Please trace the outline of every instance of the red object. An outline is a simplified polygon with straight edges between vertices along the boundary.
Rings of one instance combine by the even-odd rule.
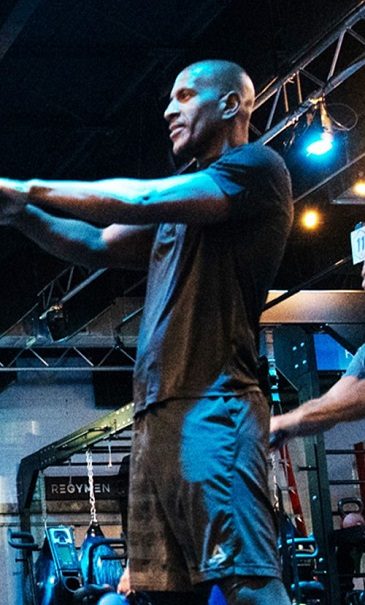
[[[360,483],[360,493],[363,505],[365,506],[365,447],[365,442],[360,442],[355,444],[354,445],[355,457],[357,469],[358,477],[359,481],[364,483]]]
[[[289,495],[295,520],[295,525],[298,531],[302,536],[306,536],[307,532],[305,524],[303,512],[298,492],[297,485],[291,462],[288,447],[289,446],[285,445],[281,448],[280,447],[281,456],[286,463],[285,470],[288,485]]]

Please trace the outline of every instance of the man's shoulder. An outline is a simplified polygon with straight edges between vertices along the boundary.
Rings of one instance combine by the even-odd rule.
[[[274,150],[258,141],[253,143],[247,143],[232,148],[226,151],[217,161],[220,162],[220,161],[230,163],[242,163],[251,168],[264,169],[274,169],[279,167],[286,168],[285,162],[281,155]]]
[[[283,159],[273,150],[258,142],[256,143],[248,143],[228,149],[205,169],[206,173],[214,180],[225,194],[229,196],[236,196],[241,193],[245,194],[242,200],[247,198],[248,193],[252,199],[255,195],[259,195],[262,201],[270,205],[280,203],[281,206],[290,204],[292,199],[291,184],[290,176]],[[261,208],[266,204],[262,203]]]

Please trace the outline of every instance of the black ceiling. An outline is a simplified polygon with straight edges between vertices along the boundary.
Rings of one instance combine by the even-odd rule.
[[[364,5],[364,0],[262,0],[157,0],[149,3],[144,0],[2,0],[0,14],[0,175],[15,178],[66,178],[91,179],[119,175],[143,177],[166,175],[174,168],[168,135],[162,116],[169,88],[177,72],[188,63],[210,57],[232,59],[242,64],[252,76],[259,92],[273,77],[284,76],[313,43],[328,32],[351,11]],[[365,218],[364,208],[330,206],[332,190],[327,187],[297,202],[297,214],[304,205],[317,204],[323,209],[323,223],[317,234],[304,234],[296,224],[276,286],[282,288],[290,287],[350,253],[349,234],[355,223]],[[31,304],[37,291],[63,268],[64,264],[45,254],[11,229],[2,228],[0,242],[0,277],[3,310],[19,306],[20,315]],[[350,106],[358,120],[355,128],[343,136],[348,149],[354,144],[358,153],[365,135],[364,69],[332,93],[331,102],[337,105],[338,119],[344,121],[344,106]],[[285,156],[292,171],[294,193],[298,196],[335,172],[343,162],[344,150],[339,151],[332,164],[319,168],[304,162],[292,149],[285,151],[288,135],[271,143]],[[323,282],[323,287],[359,287],[359,266]],[[365,35],[363,21],[359,26],[361,35]],[[254,119],[261,127],[259,111]]]

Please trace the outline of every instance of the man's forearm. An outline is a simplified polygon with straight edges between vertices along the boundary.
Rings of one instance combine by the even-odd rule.
[[[74,181],[44,181],[35,179],[24,183],[24,190],[27,194],[29,202],[46,210],[59,210],[85,221],[98,223],[102,225],[106,225],[116,222],[132,223],[131,217],[137,213],[138,204],[143,193],[142,181],[130,179],[114,179],[103,181],[88,182]],[[124,212],[124,221],[120,220]],[[128,211],[129,221],[127,216]]]
[[[352,375],[346,375],[341,378],[328,392],[321,397],[306,403],[298,408],[298,412],[300,412],[300,423],[305,434],[315,428],[318,430],[326,430],[331,427],[340,422],[347,422],[361,419],[365,417],[365,380]]]
[[[342,419],[343,415],[342,410],[342,406],[336,405],[332,402],[322,398],[311,400],[301,405],[293,411],[277,418],[280,423],[280,429],[286,430],[292,437],[297,436],[305,436],[329,429]]]
[[[209,176],[202,172],[154,180],[114,179],[86,183],[71,181],[30,181],[24,184],[25,193],[29,202],[46,210],[61,210],[85,221],[108,225],[115,223],[130,225],[148,225],[162,222],[183,223],[214,223],[225,220],[229,217],[232,206],[229,199]]]
[[[104,258],[103,253],[105,247],[101,237],[101,230],[80,221],[55,217],[29,204],[14,219],[11,224],[17,229],[40,246],[46,251],[62,259],[72,263],[79,264],[93,268],[104,266],[103,262]]]
[[[325,394],[320,398],[311,400],[301,405],[293,411],[279,416],[274,416],[271,420],[271,434],[280,433],[277,440],[280,443],[297,436],[305,436],[330,429],[338,423],[351,421],[365,418],[365,379],[359,379],[355,376],[344,376]],[[275,443],[275,438],[271,441]]]

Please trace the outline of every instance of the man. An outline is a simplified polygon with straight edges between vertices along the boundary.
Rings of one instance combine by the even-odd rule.
[[[177,76],[165,114],[175,154],[195,161],[186,174],[159,180],[115,179],[90,183],[32,181],[25,183],[4,181],[0,196],[2,223],[12,225],[47,250],[69,261],[97,267],[149,268],[148,285],[136,360],[134,395],[136,416],[132,452],[128,538],[132,589],[150,592],[153,602],[175,605],[204,603],[211,583],[219,584],[229,604],[287,605],[289,601],[281,581],[276,552],[274,520],[267,492],[266,460],[270,410],[258,386],[256,344],[259,315],[279,265],[292,220],[290,181],[283,161],[273,151],[258,144],[248,144],[248,125],[254,101],[254,86],[245,71],[235,63],[211,60],[190,65]],[[51,215],[54,209],[67,211],[78,219],[64,219]],[[87,221],[104,225],[98,229]]]
[[[309,401],[290,412],[282,415],[272,417],[270,428],[270,442],[272,447],[279,447],[292,438],[298,436],[304,436],[329,429],[339,422],[351,421],[365,418],[365,344],[358,349],[347,370],[337,383],[332,387],[321,397]],[[362,286],[365,291],[365,261],[362,270]]]

